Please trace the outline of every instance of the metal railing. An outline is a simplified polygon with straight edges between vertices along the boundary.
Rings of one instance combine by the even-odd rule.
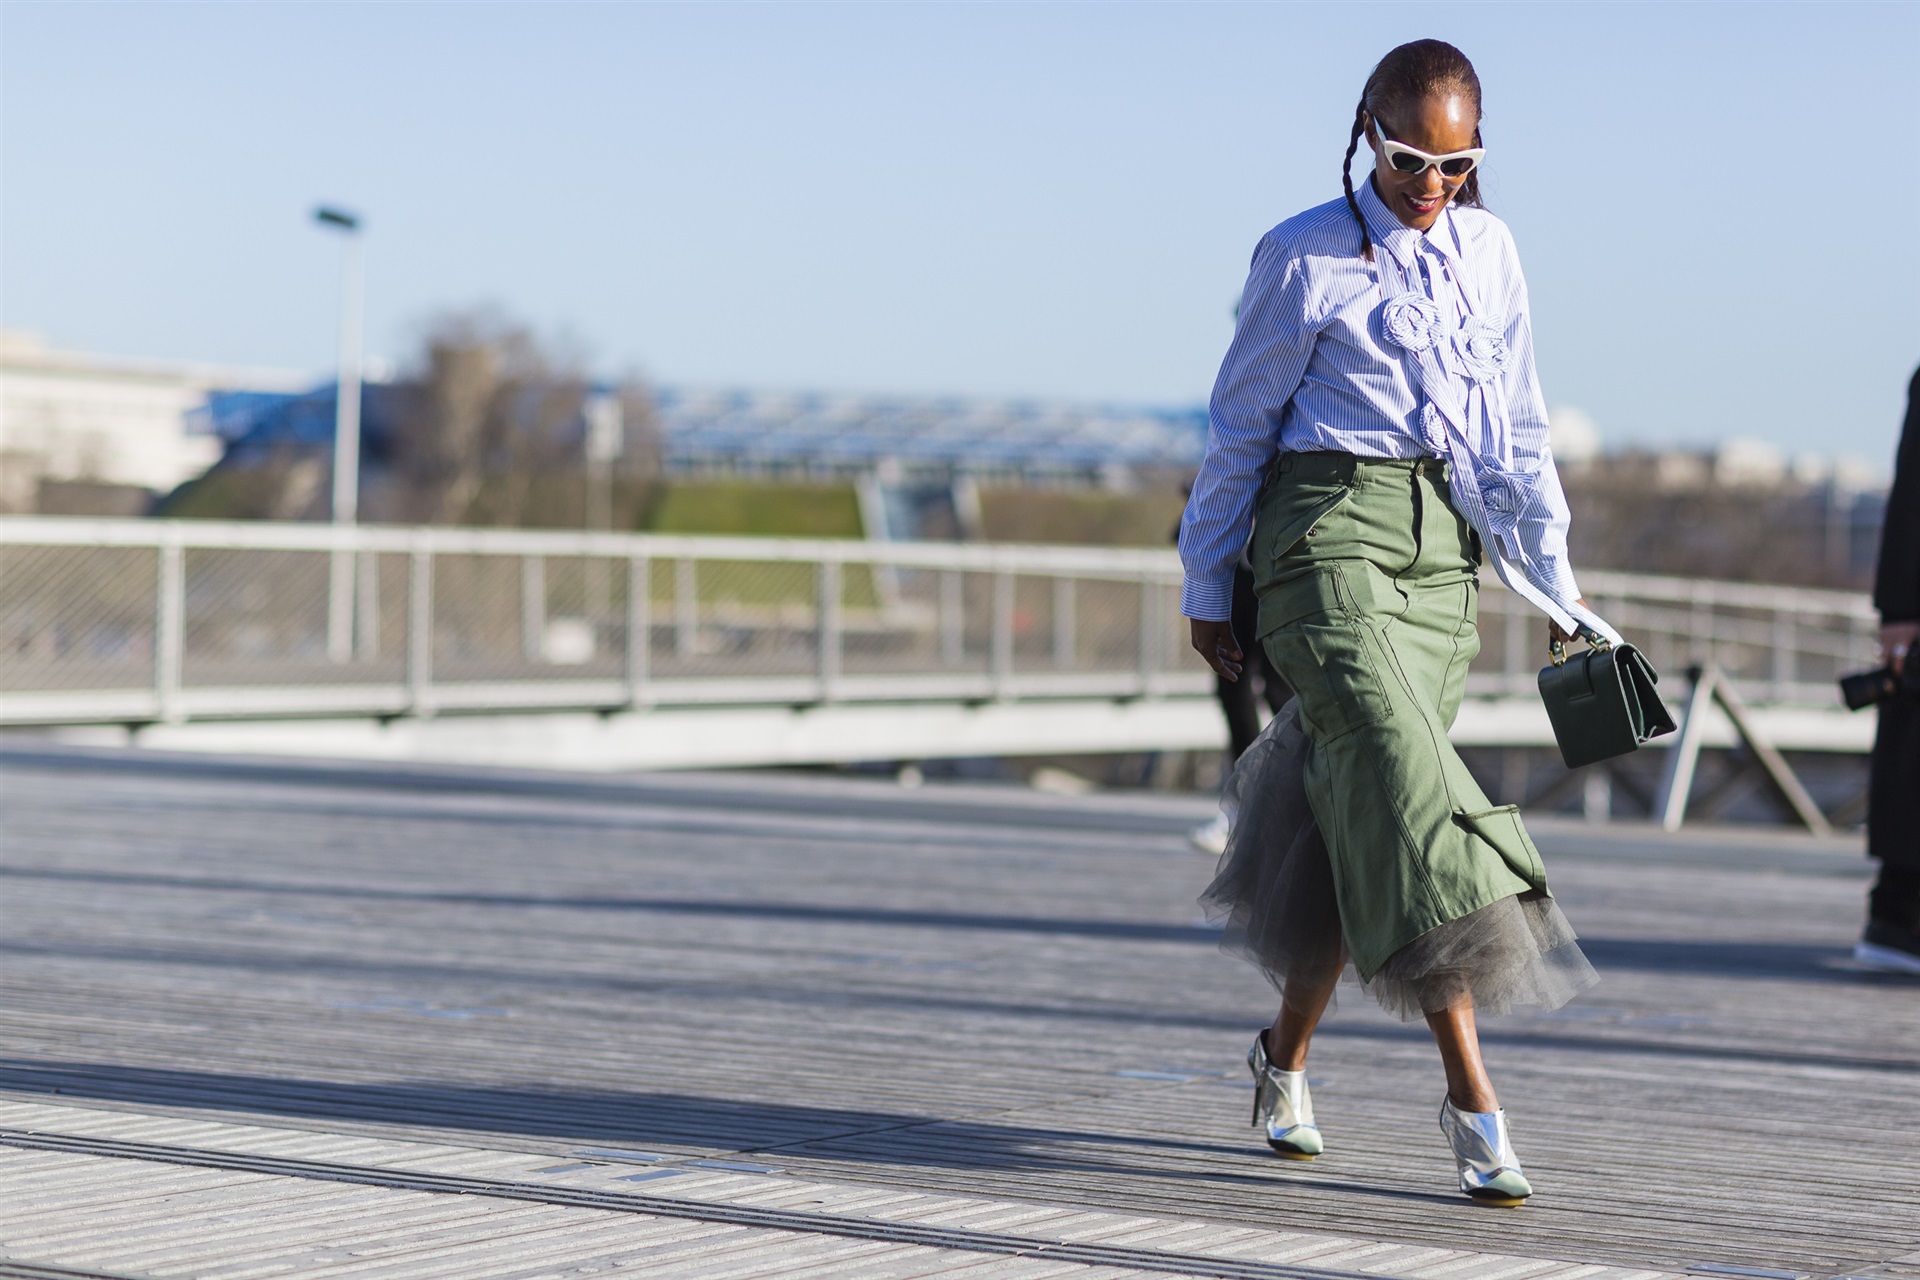
[[[0,724],[149,723],[221,718],[430,715],[448,711],[642,708],[652,706],[1208,696],[1213,680],[1188,649],[1177,608],[1180,566],[1172,551],[378,527],[0,517]],[[1756,702],[1834,706],[1833,676],[1871,661],[1874,613],[1860,594],[1598,573],[1582,575],[1588,598],[1664,670],[1711,662]],[[1470,695],[1530,694],[1544,648],[1543,620],[1484,574],[1482,648],[1469,677]]]
[[[1689,666],[1715,667],[1753,704],[1840,708],[1836,679],[1841,674],[1874,665],[1878,618],[1866,593],[1599,571],[1578,571],[1578,579],[1588,602],[1663,672],[1678,678]],[[1483,571],[1481,605],[1482,652],[1469,674],[1469,694],[1535,693],[1537,671],[1545,659],[1546,624],[1539,614]]]
[[[1189,659],[1177,610],[1178,564],[1166,553],[1102,549],[363,527],[286,524],[79,520],[0,518],[0,724],[137,722],[306,715],[426,715],[444,711],[935,700],[1204,695],[1212,678]]]

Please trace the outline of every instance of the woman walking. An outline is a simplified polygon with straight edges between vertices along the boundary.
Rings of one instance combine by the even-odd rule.
[[[1209,448],[1183,518],[1180,543],[1192,644],[1223,678],[1240,676],[1243,638],[1259,642],[1298,697],[1236,771],[1242,814],[1208,899],[1231,916],[1234,938],[1282,989],[1281,1011],[1248,1054],[1256,1082],[1255,1120],[1279,1155],[1309,1160],[1323,1151],[1304,1072],[1311,1035],[1349,961],[1369,993],[1405,1019],[1424,1015],[1439,1045],[1447,1086],[1439,1117],[1467,1195],[1485,1204],[1520,1205],[1531,1193],[1479,1053],[1475,1015],[1527,1002],[1555,1008],[1595,979],[1548,891],[1543,865],[1513,806],[1492,806],[1447,739],[1477,640],[1477,567],[1484,552],[1505,584],[1548,617],[1553,637],[1618,636],[1584,604],[1566,560],[1567,507],[1548,449],[1547,419],[1534,367],[1526,293],[1511,235],[1479,202],[1481,88],[1469,60],[1452,45],[1427,39],[1392,49],[1367,79],[1347,150],[1346,195],[1281,223],[1256,248],[1234,338],[1212,395]],[[1259,634],[1237,638],[1229,621],[1233,567],[1252,525]],[[1375,162],[1356,187],[1350,165],[1363,139]]]

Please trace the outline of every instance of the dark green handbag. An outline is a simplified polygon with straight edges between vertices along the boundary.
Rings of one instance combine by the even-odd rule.
[[[1564,763],[1571,769],[1629,753],[1648,740],[1675,731],[1676,725],[1655,691],[1658,675],[1640,652],[1629,644],[1614,645],[1597,633],[1583,628],[1581,634],[1591,647],[1569,659],[1562,641],[1552,642],[1553,663],[1539,672],[1538,684]]]

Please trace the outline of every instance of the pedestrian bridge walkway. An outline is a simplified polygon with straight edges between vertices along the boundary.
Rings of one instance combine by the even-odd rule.
[[[1486,1049],[1538,1197],[1519,1211],[1482,1210],[1456,1195],[1438,1127],[1439,1063],[1423,1031],[1386,1020],[1352,992],[1321,1033],[1311,1069],[1329,1153],[1309,1165],[1271,1159],[1245,1123],[1251,1096],[1240,1059],[1273,996],[1196,915],[1211,863],[1183,842],[1204,803],[731,774],[602,777],[58,750],[12,743],[0,760],[0,1276],[171,1277],[939,1276],[1506,1277],[1920,1277],[1920,985],[1852,967],[1866,871],[1857,841],[1749,831],[1535,825],[1559,894],[1605,981],[1568,1010],[1490,1023]]]

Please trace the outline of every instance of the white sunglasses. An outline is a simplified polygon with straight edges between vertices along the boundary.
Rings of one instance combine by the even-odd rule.
[[[1397,172],[1411,176],[1421,175],[1430,167],[1437,166],[1443,175],[1450,178],[1462,178],[1472,172],[1484,157],[1485,147],[1480,147],[1439,155],[1434,155],[1388,139],[1380,122],[1376,117],[1373,123],[1384,156],[1390,166]]]

